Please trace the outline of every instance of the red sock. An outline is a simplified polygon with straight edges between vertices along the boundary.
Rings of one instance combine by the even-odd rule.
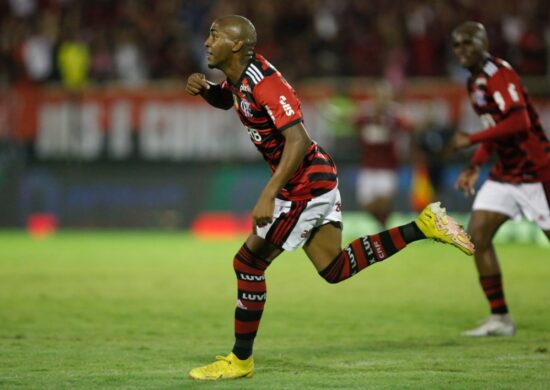
[[[332,262],[329,266],[320,272],[320,275],[330,283],[337,283],[351,277],[370,265],[384,260],[396,253],[405,247],[407,243],[422,238],[421,236],[405,240],[403,232],[403,227],[396,227],[374,235],[360,237],[349,244]],[[410,224],[405,226],[408,228]]]
[[[250,249],[244,244],[235,257],[233,263],[237,278],[238,295],[237,300],[237,306],[235,312],[235,334],[236,340],[233,351],[240,359],[247,359],[252,353],[252,348],[254,339],[257,333],[266,299],[266,285],[264,272],[270,263],[262,259],[250,251]]]
[[[492,315],[493,314],[504,314],[508,313],[508,310],[504,294],[502,282],[502,277],[500,273],[495,275],[485,276],[480,276],[480,283],[483,290],[490,305]]]

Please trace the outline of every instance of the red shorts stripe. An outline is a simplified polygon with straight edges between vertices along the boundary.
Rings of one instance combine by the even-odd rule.
[[[291,211],[283,217],[279,219],[277,224],[272,232],[270,231],[266,237],[269,237],[271,242],[277,245],[281,246],[280,238],[286,229],[292,218],[294,211],[291,205]]]
[[[283,242],[292,230],[296,225],[299,219],[302,212],[307,206],[307,202],[303,201],[293,202],[291,209],[289,213],[286,217],[282,224],[278,225],[276,229],[272,235],[272,242],[276,245],[281,246]]]

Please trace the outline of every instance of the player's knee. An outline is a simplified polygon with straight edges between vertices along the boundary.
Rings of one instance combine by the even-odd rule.
[[[242,266],[242,262],[238,259],[238,255],[235,255],[233,259],[233,267],[234,271],[239,271]]]
[[[239,251],[234,257],[233,260],[233,268],[235,272],[243,272],[243,271],[252,269],[253,271],[254,272],[259,271],[253,266],[255,265],[248,262],[244,262],[242,258],[242,256]]]
[[[268,266],[269,266],[269,262],[263,259],[254,253],[244,244],[234,257],[233,260],[233,267],[236,272],[242,271],[248,269],[248,272],[263,273]]]
[[[471,236],[472,241],[475,245],[476,251],[483,251],[489,248],[492,244],[492,235],[488,233],[486,229],[485,229],[480,226],[471,227],[469,232]]]

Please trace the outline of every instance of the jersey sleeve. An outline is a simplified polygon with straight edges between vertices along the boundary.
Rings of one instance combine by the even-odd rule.
[[[523,90],[519,77],[515,71],[507,66],[502,66],[493,76],[488,79],[487,86],[488,93],[492,96],[497,105],[499,110],[503,115],[507,115],[511,111],[520,108],[525,108],[526,104],[524,96],[522,92]]]
[[[472,165],[482,165],[486,163],[489,159],[494,150],[494,144],[489,142],[482,142],[477,148],[472,156],[470,161]]]
[[[473,134],[469,136],[470,141],[474,143],[477,142],[481,142],[508,136],[517,133],[528,131],[531,125],[530,119],[525,109],[521,109],[519,110],[515,110],[505,117],[505,119],[486,129]]]
[[[229,84],[227,80],[224,80],[219,84],[222,90],[231,92],[231,90]]]
[[[272,120],[276,128],[281,131],[301,122],[302,120],[301,104],[297,97],[295,92],[289,84],[281,77],[279,73],[274,74],[265,78],[254,88],[253,93],[256,102],[266,109]]]

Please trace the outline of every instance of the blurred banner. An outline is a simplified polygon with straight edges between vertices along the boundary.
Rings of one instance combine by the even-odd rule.
[[[150,161],[161,160],[218,160],[236,159],[241,161],[258,158],[234,113],[212,108],[198,98],[189,97],[181,88],[150,87],[141,89],[109,88],[86,89],[83,93],[71,93],[59,88],[16,88],[0,93],[0,130],[0,134],[7,133],[31,146],[37,160],[52,160],[65,159],[91,161],[103,159],[114,160],[138,158]],[[333,87],[313,86],[300,89],[306,126],[314,139],[328,148],[337,147],[338,138],[351,135],[340,132],[340,127],[352,118],[355,106],[370,97],[368,87],[347,90],[345,96],[336,94]],[[402,91],[399,98],[418,127],[428,122],[472,128],[476,127],[476,119],[469,110],[464,110],[465,98],[463,87],[447,82],[443,84],[423,83],[417,87],[413,84]],[[340,110],[342,98],[349,103],[351,110],[344,114]]]
[[[138,89],[108,87],[87,89],[83,94],[70,93],[60,88],[15,88],[0,92],[0,227],[21,227],[37,220],[55,221],[54,226],[96,228],[188,228],[205,212],[235,212],[240,216],[249,212],[271,173],[255,149],[234,112],[213,109],[199,98],[189,97],[181,87],[151,87]],[[426,146],[427,163],[436,197],[452,210],[468,212],[472,199],[466,199],[452,188],[460,166],[468,158],[451,153],[452,160],[433,151],[436,146],[441,149],[446,141],[436,133],[452,134],[455,129],[474,131],[480,129],[480,123],[470,107],[463,87],[454,83],[424,80],[418,83],[412,82],[395,97],[406,108],[418,134],[427,134],[422,141]],[[372,88],[359,82],[353,82],[344,89],[335,84],[303,84],[299,89],[306,126],[312,137],[332,153],[338,163],[340,186],[346,211],[358,210],[355,197],[355,186],[360,157],[357,139],[350,124],[360,106],[371,98]],[[414,179],[410,162],[404,161],[399,174],[399,194],[394,210],[401,212],[410,212],[410,190]],[[550,128],[550,101],[539,98],[536,102],[546,129]]]

